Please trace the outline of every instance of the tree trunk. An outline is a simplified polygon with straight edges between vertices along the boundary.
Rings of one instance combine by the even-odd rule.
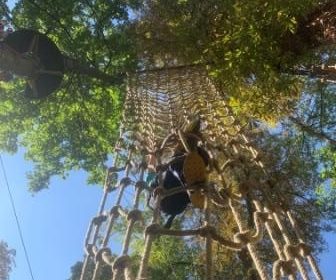
[[[290,120],[295,124],[303,131],[310,135],[323,141],[325,141],[332,145],[336,147],[336,140],[332,138],[322,131],[316,131],[315,129],[308,125],[304,123],[300,120],[297,118],[293,117],[289,117]]]
[[[118,85],[122,83],[124,78],[125,78],[126,74],[122,73],[117,73],[114,75],[110,75],[103,72],[98,69],[82,63],[74,59],[64,56],[64,61],[65,71],[67,72],[71,72],[82,75],[88,76],[92,78],[95,78],[108,84],[114,84]]]
[[[336,44],[336,1],[332,0],[318,7],[304,18],[299,19],[298,26],[297,30],[295,34],[289,34],[283,38],[282,43],[282,49],[284,53],[292,52],[296,55],[301,55],[307,50],[316,48],[320,46],[325,45]]]
[[[310,78],[317,79],[327,82],[336,84],[336,65],[327,65],[321,64],[323,65],[313,65],[305,67],[298,67],[286,70],[282,69],[283,74],[288,74],[302,76],[309,76]]]

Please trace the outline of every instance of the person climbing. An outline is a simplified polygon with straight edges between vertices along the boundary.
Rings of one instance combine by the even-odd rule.
[[[160,203],[160,208],[163,213],[169,216],[164,226],[166,228],[170,228],[175,217],[179,214],[183,213],[189,204],[191,203],[194,207],[203,209],[204,205],[204,195],[202,192],[202,183],[204,187],[206,179],[206,168],[209,164],[209,156],[205,150],[198,146],[200,136],[200,119],[197,117],[186,126],[186,124],[184,127],[182,143],[178,143],[174,149],[174,152],[162,174],[162,185],[165,190],[172,190],[176,189],[177,192],[163,197]],[[159,178],[157,174],[153,177],[154,169],[149,169],[147,178],[147,182],[152,182],[149,184],[152,189],[159,187]],[[149,162],[154,162],[153,156],[149,158]],[[151,167],[149,163],[147,167]]]
[[[209,165],[210,158],[208,154],[204,148],[199,146],[200,141],[202,140],[201,127],[201,118],[197,115],[192,117],[190,121],[184,125],[183,132],[179,134],[181,140],[181,144],[180,149],[184,150],[185,156],[183,167],[183,177],[185,188],[187,188],[190,199],[193,206],[197,208],[203,209],[204,206],[205,196],[203,192],[204,191],[204,187],[207,182],[207,168]]]
[[[178,192],[170,195],[165,196],[161,199],[160,204],[160,210],[169,217],[168,218],[164,225],[164,228],[170,228],[174,219],[177,215],[182,213],[187,207],[190,202],[189,196],[187,192],[183,187],[183,173],[182,175],[184,157],[177,153],[172,157],[166,169],[162,174],[162,185],[165,190],[170,190],[177,189]],[[159,185],[159,177],[156,173],[154,180],[151,181],[150,186],[152,189],[156,189]]]

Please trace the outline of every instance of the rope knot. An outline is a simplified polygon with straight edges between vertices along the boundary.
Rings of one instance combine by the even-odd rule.
[[[289,244],[285,245],[284,251],[287,257],[291,259],[294,259],[297,255],[298,254],[294,245],[290,245]]]
[[[251,242],[251,234],[249,230],[239,233],[236,233],[234,236],[234,242],[246,244],[250,242]]]
[[[295,275],[297,269],[296,268],[294,260],[276,260],[278,261],[274,262],[273,269],[273,279],[280,279],[281,275],[280,276],[281,269],[282,269],[285,275]]]
[[[97,216],[92,219],[92,223],[96,226],[100,226],[101,224],[107,220],[107,215],[103,214],[98,216]]]
[[[156,224],[154,223],[146,227],[145,231],[145,235],[155,235],[159,233],[161,228],[159,224]]]
[[[93,247],[96,247],[92,244],[86,244],[85,247],[85,251],[87,255],[93,257],[91,256],[95,256],[95,248]]]
[[[113,206],[110,211],[109,213],[110,215],[114,215],[116,218],[119,217],[119,208],[121,207],[117,206]]]
[[[311,247],[302,242],[296,245],[286,245],[285,248],[285,253],[292,259],[300,256],[300,255],[304,257],[311,254],[312,249],[311,248]]]
[[[305,243],[302,242],[298,245],[300,249],[300,254],[304,257],[305,257],[311,254],[312,250],[312,248],[308,245]]]
[[[132,182],[132,181],[129,177],[125,177],[121,179],[119,185],[121,187],[125,187],[131,184]]]
[[[271,213],[265,212],[256,212],[257,218],[263,223],[267,222],[273,219],[271,217],[270,214]]]
[[[112,266],[113,271],[122,270],[123,270],[130,265],[131,260],[129,256],[127,255],[123,255],[117,258],[116,258]]]
[[[293,259],[299,256],[300,252],[299,251],[299,245],[294,245],[289,244],[285,245],[284,251],[285,253],[288,257],[288,258]]]
[[[133,209],[135,210],[130,211],[127,216],[127,220],[129,221],[132,220],[135,222],[143,219],[142,214],[143,213],[139,210],[137,209]]]
[[[200,233],[199,233],[201,237],[207,237],[209,235],[214,235],[216,233],[216,229],[214,227],[207,225],[200,228]]]
[[[141,190],[146,188],[147,185],[145,181],[141,180],[142,181],[137,181],[135,184],[135,188],[140,188]]]
[[[99,249],[95,256],[95,260],[96,262],[100,262],[104,261],[106,263],[111,265],[112,261],[112,253],[110,248],[106,247]]]
[[[294,260],[287,260],[289,261],[284,261],[282,264],[282,266],[283,270],[286,275],[294,275],[296,272],[297,271]]]

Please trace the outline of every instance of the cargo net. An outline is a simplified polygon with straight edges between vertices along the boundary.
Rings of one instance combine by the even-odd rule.
[[[219,256],[225,254],[250,265],[251,279],[323,279],[309,247],[305,242],[292,212],[274,186],[260,158],[258,150],[248,137],[248,129],[239,123],[226,103],[224,93],[216,88],[202,67],[173,67],[141,72],[129,77],[120,136],[115,146],[114,163],[107,171],[103,195],[97,214],[90,223],[85,240],[85,256],[80,280],[94,279],[98,280],[107,268],[112,279],[152,279],[151,255],[157,242],[161,242],[165,238],[179,238],[191,246],[196,243],[200,250],[197,260],[202,263],[202,270],[196,277],[191,270],[188,279],[224,279],[217,276]],[[143,241],[140,254],[131,246],[139,239]],[[269,256],[267,260],[260,253],[266,245]],[[227,230],[229,223],[232,230]]]

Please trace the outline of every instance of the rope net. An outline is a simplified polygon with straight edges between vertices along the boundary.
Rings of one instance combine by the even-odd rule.
[[[154,241],[163,235],[179,238],[193,237],[193,242],[202,242],[204,271],[201,279],[223,279],[216,277],[216,264],[219,251],[238,255],[244,251],[256,277],[250,279],[323,279],[318,267],[311,253],[311,248],[305,243],[292,211],[287,206],[280,193],[276,192],[269,174],[260,159],[260,153],[248,137],[248,127],[243,127],[234,116],[226,102],[224,93],[215,86],[201,67],[172,67],[164,69],[145,71],[129,77],[120,135],[115,147],[114,164],[107,172],[103,195],[97,214],[90,223],[85,240],[85,257],[80,280],[99,279],[102,267],[108,265],[112,270],[112,279],[151,279],[149,262]],[[163,222],[162,213],[165,199],[174,199],[176,195],[186,195],[189,201],[188,206],[192,211],[187,219],[200,219],[199,223],[182,223],[181,227],[171,229]],[[183,187],[165,188],[167,173],[178,160],[178,156],[183,159]],[[142,257],[131,258],[131,245],[135,238],[135,231],[143,231],[144,243]],[[266,241],[272,246],[272,263],[265,263],[260,253],[260,249]],[[223,233],[223,224],[217,216],[230,217],[235,225],[231,234]],[[116,233],[120,228],[124,229],[121,246],[116,245]],[[156,174],[156,187],[151,187],[147,178]],[[88,278],[88,267],[90,262],[95,264],[93,273]],[[151,218],[145,218],[143,213],[150,208]]]

